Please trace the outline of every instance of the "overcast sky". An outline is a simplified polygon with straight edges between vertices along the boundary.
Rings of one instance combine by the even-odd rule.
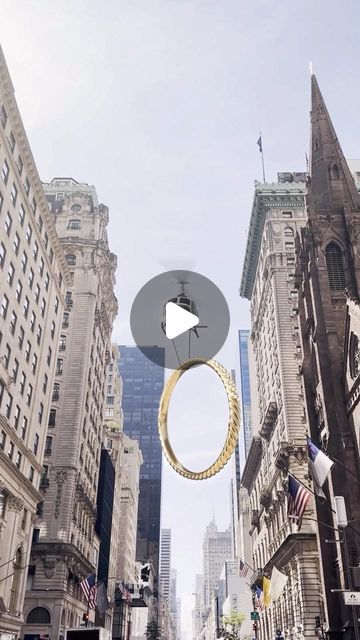
[[[191,267],[213,280],[221,288],[229,303],[232,323],[228,339],[218,359],[230,369],[238,366],[237,328],[249,326],[248,303],[238,296],[254,181],[261,178],[260,154],[256,142],[262,129],[267,179],[275,179],[277,171],[303,170],[309,135],[309,59],[313,65],[347,157],[359,157],[359,40],[360,6],[358,0],[329,0],[286,2],[267,0],[62,0],[55,2],[35,0],[0,1],[0,37],[16,91],[16,96],[41,177],[46,181],[55,176],[67,176],[96,185],[99,199],[110,207],[110,246],[118,256],[116,293],[119,301],[119,314],[114,329],[114,341],[130,343],[129,313],[132,300],[145,281],[167,268]],[[228,526],[230,466],[215,478],[198,484],[181,479],[164,464],[162,525],[173,530],[172,565],[178,569],[178,588],[183,597],[183,640],[191,638],[190,605],[195,573],[202,570],[201,544],[204,530],[214,509],[219,527]],[[218,454],[225,431],[226,409],[221,388],[210,372],[191,371],[175,393],[170,422],[176,450],[185,462],[198,468]],[[195,447],[204,448],[202,456]]]

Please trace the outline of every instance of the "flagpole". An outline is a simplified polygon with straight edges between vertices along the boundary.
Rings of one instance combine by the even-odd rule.
[[[262,164],[263,182],[264,183],[266,183],[265,173],[264,160],[263,148],[262,139],[262,134],[260,130],[260,138],[259,138],[261,142],[260,150],[261,154]]]

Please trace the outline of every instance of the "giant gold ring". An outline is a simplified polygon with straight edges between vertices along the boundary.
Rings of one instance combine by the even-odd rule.
[[[164,388],[160,401],[158,419],[158,423],[160,439],[164,454],[169,463],[176,472],[186,478],[194,480],[200,480],[212,477],[222,469],[230,458],[235,448],[238,438],[240,422],[240,409],[237,391],[233,379],[227,370],[215,360],[206,360],[205,358],[197,357],[189,360],[180,365],[171,375]],[[183,466],[176,456],[171,446],[168,434],[167,416],[172,393],[180,377],[188,370],[195,366],[204,364],[208,366],[218,375],[224,386],[227,395],[229,412],[227,437],[223,447],[218,457],[212,465],[203,471],[192,471]]]

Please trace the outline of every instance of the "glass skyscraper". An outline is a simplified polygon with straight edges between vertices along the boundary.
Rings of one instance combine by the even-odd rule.
[[[244,442],[245,458],[246,460],[250,449],[252,437],[251,408],[251,399],[250,386],[249,367],[248,350],[249,330],[239,330],[239,343],[240,365],[241,397],[242,407],[242,422]]]
[[[159,574],[160,514],[161,496],[162,451],[158,431],[158,412],[160,399],[164,384],[164,368],[154,363],[163,361],[163,350],[158,347],[148,347],[147,352],[152,355],[152,360],[148,359],[136,346],[119,346],[120,354],[119,369],[123,382],[123,393],[122,406],[124,417],[124,431],[129,437],[138,441],[143,457],[143,463],[140,468],[139,504],[138,512],[136,559],[141,562],[151,562],[154,567],[157,585]]]

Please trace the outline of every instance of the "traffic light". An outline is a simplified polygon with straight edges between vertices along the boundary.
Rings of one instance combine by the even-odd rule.
[[[89,620],[89,613],[87,612],[85,613],[83,613],[83,621],[86,622]]]

